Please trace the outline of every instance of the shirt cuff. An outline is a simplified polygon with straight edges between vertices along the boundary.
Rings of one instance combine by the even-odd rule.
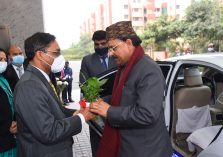
[[[80,117],[82,125],[86,122],[84,116],[80,113],[76,114]]]

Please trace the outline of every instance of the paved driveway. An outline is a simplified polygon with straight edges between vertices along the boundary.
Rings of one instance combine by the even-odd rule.
[[[92,157],[91,150],[89,132],[89,128],[87,124],[86,123],[83,127],[82,132],[79,134],[75,136],[73,136],[74,141],[73,148],[73,157]],[[72,68],[73,72],[73,86],[72,97],[75,101],[74,103],[70,103],[69,106],[69,107],[77,109],[81,108],[80,107],[78,103],[78,102],[80,98],[80,94],[79,83],[79,73],[80,69],[81,61],[70,61],[70,67]]]

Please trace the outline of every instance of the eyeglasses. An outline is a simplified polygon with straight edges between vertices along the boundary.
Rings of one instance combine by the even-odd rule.
[[[57,57],[61,55],[61,51],[59,50],[57,51],[43,51],[45,52],[49,52],[53,53],[53,55]]]
[[[108,51],[111,53],[115,52],[117,47],[123,43],[121,42],[119,43],[114,46],[109,48]]]

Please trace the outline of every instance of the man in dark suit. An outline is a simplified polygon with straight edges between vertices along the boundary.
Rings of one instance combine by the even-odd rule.
[[[149,56],[144,54],[144,50],[140,45],[142,41],[136,34],[132,27],[131,21],[120,21],[106,28],[106,34],[109,47],[109,53],[115,57],[118,65],[119,65],[114,84],[111,101],[107,103],[102,100],[92,103],[89,110],[106,118],[106,122],[103,133],[97,153],[97,157],[172,157],[172,149],[167,129],[166,128],[164,114],[163,102],[165,82],[162,72],[158,64],[152,60]]]
[[[111,69],[117,66],[113,57],[110,57],[108,54],[108,47],[106,39],[106,32],[102,30],[99,30],[93,33],[92,39],[94,43],[94,45],[95,53],[85,56],[82,61],[81,66],[79,78],[79,80],[81,84],[83,83],[90,77],[96,76],[109,69]],[[98,134],[92,129],[90,127],[90,137],[92,152],[93,157],[97,156],[96,155],[96,152],[100,138]]]
[[[23,67],[24,60],[24,56],[22,52],[21,48],[15,45],[11,45],[9,49],[8,55],[8,59],[9,65],[8,65],[6,70],[3,75],[7,80],[11,88],[12,92],[13,92],[16,85],[16,84],[22,75],[23,75],[24,71],[24,65]]]
[[[94,118],[94,115],[89,112],[89,109],[81,110],[75,113],[67,109],[63,108],[61,102],[58,97],[55,89],[51,82],[49,75],[51,72],[56,73],[63,69],[65,61],[60,51],[60,48],[54,36],[48,33],[36,33],[25,40],[25,51],[26,55],[29,60],[29,64],[26,69],[26,71],[17,84],[14,93],[14,103],[17,122],[18,133],[17,136],[18,143],[17,152],[17,157],[45,157],[43,156],[52,157],[73,157],[72,148],[73,141],[72,136],[80,133],[84,122]]]
[[[106,32],[102,30],[95,31],[92,37],[94,44],[95,53],[90,54],[84,57],[82,60],[79,78],[80,83],[84,83],[89,77],[97,76],[99,74],[109,69],[113,68],[117,66],[113,57],[110,57],[108,53],[108,48],[106,38]]]
[[[67,87],[65,87],[65,88],[62,92],[62,99],[64,103],[73,102],[75,102],[72,99],[72,88],[73,74],[72,70],[69,66],[69,62],[67,60],[65,63],[65,66],[62,72],[63,72],[62,80],[65,81],[69,82],[68,83]]]

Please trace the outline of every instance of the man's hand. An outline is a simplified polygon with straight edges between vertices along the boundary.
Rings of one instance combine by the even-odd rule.
[[[87,121],[88,121],[94,118],[95,116],[95,114],[91,113],[89,108],[87,108],[79,110],[79,114],[80,112],[84,117],[86,122]]]
[[[16,121],[12,121],[9,131],[13,134],[16,134],[17,132],[17,125]]]
[[[107,116],[107,112],[110,106],[109,104],[105,102],[101,99],[97,101],[90,104],[90,111],[101,116],[106,118]]]

